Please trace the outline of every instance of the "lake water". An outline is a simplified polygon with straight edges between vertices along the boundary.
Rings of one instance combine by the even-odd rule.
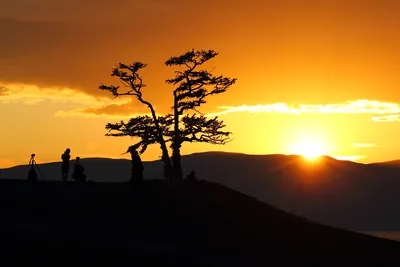
[[[400,231],[363,231],[362,233],[379,237],[384,238],[396,240],[400,240]]]

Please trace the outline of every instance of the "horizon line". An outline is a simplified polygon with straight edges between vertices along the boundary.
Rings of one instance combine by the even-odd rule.
[[[214,150],[216,151],[211,151],[195,152],[187,154],[182,154],[182,156],[189,156],[199,154],[215,153],[230,154],[234,154],[250,156],[295,156],[307,158],[304,155],[298,154],[271,153],[267,154],[257,154],[238,152],[232,152],[222,151]],[[400,159],[396,159],[383,161],[372,162],[364,163],[355,161],[358,159],[366,158],[367,157],[362,155],[346,156],[342,156],[338,155],[336,156],[324,154],[316,157],[314,159],[319,159],[317,158],[326,157],[331,158],[335,160],[342,161],[346,161],[364,165],[389,162],[395,161]],[[117,157],[101,157],[93,156],[91,157],[80,157],[80,160],[91,159],[97,159],[118,160],[125,160],[130,161],[130,159]],[[18,164],[20,165],[15,165],[7,167],[0,167],[0,170],[12,168],[22,166],[27,166],[30,164]],[[61,161],[47,161],[49,162],[37,163],[37,165],[51,164],[56,163],[61,163]],[[142,161],[147,163],[161,161],[161,159],[155,159],[153,160],[146,160]],[[72,159],[70,161],[74,163],[75,159]],[[313,159],[310,159],[311,162]]]

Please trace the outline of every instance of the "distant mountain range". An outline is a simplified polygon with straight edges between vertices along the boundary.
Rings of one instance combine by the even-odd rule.
[[[236,153],[211,152],[183,155],[182,160],[185,175],[192,170],[196,171],[196,175],[200,179],[219,183],[254,197],[279,208],[321,223],[343,228],[360,231],[377,230],[400,230],[400,161],[395,161],[370,164],[362,164],[349,161],[341,161],[325,156],[314,162],[308,161],[298,155],[248,155]],[[87,158],[80,161],[85,167],[88,180],[99,182],[121,182],[129,180],[131,164],[129,160],[121,159]],[[46,180],[61,180],[61,162],[39,164],[40,170]],[[145,179],[158,179],[163,177],[161,161],[144,162],[145,172]],[[5,169],[0,173],[1,177],[11,179],[26,179],[28,166],[24,165]]]

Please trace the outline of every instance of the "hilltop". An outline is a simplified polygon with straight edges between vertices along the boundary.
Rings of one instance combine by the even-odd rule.
[[[79,184],[56,182],[39,182],[31,184],[26,181],[0,180],[0,210],[2,217],[0,224],[0,242],[2,246],[2,261],[14,255],[13,264],[32,263],[49,263],[54,266],[103,265],[123,266],[138,263],[142,265],[163,265],[176,264],[188,266],[289,266],[399,266],[400,243],[321,225],[287,213],[255,199],[217,184],[203,181],[191,182],[150,181],[133,187],[126,183],[95,183]]]
[[[185,175],[195,169],[197,176],[201,179],[221,184],[274,206],[328,225],[358,231],[400,231],[400,166],[382,163],[372,164],[362,164],[349,161],[342,161],[329,157],[322,157],[316,161],[307,161],[303,157],[294,155],[248,155],[236,153],[211,152],[183,155],[182,160]],[[125,182],[129,180],[131,164],[129,160],[121,159],[88,158],[80,160],[86,169],[88,179],[98,182]],[[40,169],[46,180],[61,180],[60,173],[61,164],[53,163],[40,164]],[[162,177],[162,164],[158,161],[144,162],[145,172],[145,179],[153,179]],[[28,166],[24,165],[2,170],[1,176],[8,178],[17,178],[26,179]]]

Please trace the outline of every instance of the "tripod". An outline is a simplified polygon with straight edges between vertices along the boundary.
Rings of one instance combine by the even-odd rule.
[[[30,169],[29,170],[28,176],[28,180],[32,180],[36,181],[37,179],[37,175],[34,168],[35,166],[43,180],[45,180],[44,177],[41,172],[34,158],[35,156],[35,154],[31,154],[31,158],[29,162]]]

